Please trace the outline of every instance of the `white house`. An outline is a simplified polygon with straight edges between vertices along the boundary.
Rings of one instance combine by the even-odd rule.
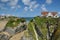
[[[42,12],[42,16],[50,17],[57,18],[59,17],[57,12]]]
[[[46,17],[50,17],[48,16],[53,17],[53,15],[49,12]]]

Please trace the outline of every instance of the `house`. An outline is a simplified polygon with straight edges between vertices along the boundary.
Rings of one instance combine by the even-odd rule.
[[[4,19],[5,17],[0,15],[0,19]]]
[[[57,12],[51,12],[52,16],[55,18],[59,17]]]
[[[42,12],[42,14],[41,12],[42,16],[46,17],[50,17],[57,18],[59,17],[57,12]]]
[[[42,12],[42,14],[41,12],[42,16],[47,16],[48,14],[48,12]]]

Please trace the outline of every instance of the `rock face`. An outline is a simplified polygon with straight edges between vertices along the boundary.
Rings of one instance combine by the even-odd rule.
[[[10,38],[6,35],[2,35],[1,40],[8,40]]]
[[[26,30],[26,25],[23,25],[19,27],[16,27],[16,28],[7,27],[5,28],[4,32],[1,32],[0,37],[1,40],[15,40],[15,37],[18,40],[18,39],[21,39],[21,37],[23,36],[24,33],[24,30]],[[11,36],[12,36],[12,37]],[[10,37],[11,37],[11,38]]]
[[[26,28],[26,25],[24,25],[17,27],[13,28],[9,27],[6,27],[4,31],[9,33],[11,35],[15,35],[15,34],[23,31],[26,30],[27,26]]]
[[[25,31],[24,31],[20,33],[18,33],[10,38],[9,40],[20,40],[22,36],[23,36]]]
[[[3,31],[8,21],[4,20],[5,21],[0,21],[0,31]]]
[[[27,26],[26,28],[26,25],[22,25],[22,26],[16,28],[15,33],[18,33],[23,31],[26,30]]]
[[[9,27],[8,26],[5,30],[6,33],[7,31],[10,35],[14,35],[15,34],[15,30],[13,28]]]
[[[16,38],[16,39],[21,39],[22,36],[23,36],[24,33],[24,30],[26,30],[27,26],[25,24],[13,28],[12,27],[5,27],[6,24],[7,24],[7,21],[6,21],[6,24],[3,26],[3,29],[0,29],[0,31],[2,31],[2,32],[0,33],[0,40],[16,40],[14,38]],[[23,32],[21,33],[21,32]],[[4,22],[3,22],[4,23]],[[2,30],[3,30],[3,31]],[[17,37],[16,37],[17,36]],[[11,38],[10,38],[11,37]]]
[[[10,35],[9,37],[7,34],[1,33],[0,36],[0,40],[9,40]]]
[[[0,40],[18,40],[19,39],[20,40],[23,35],[25,30],[26,30],[27,26],[26,27],[25,19],[21,18],[23,19],[16,17],[13,16],[9,17],[11,16],[7,17],[3,16],[4,17],[0,18]]]

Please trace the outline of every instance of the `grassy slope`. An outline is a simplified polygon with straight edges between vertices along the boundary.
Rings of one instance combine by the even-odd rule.
[[[46,22],[46,21],[50,21],[48,22],[52,24],[53,27],[57,22],[58,20],[58,18],[54,18],[48,17],[50,18],[40,17],[36,17],[34,18],[36,25],[37,23],[38,27],[41,31],[44,36],[44,39],[43,40],[47,39],[46,38],[47,33]],[[15,27],[21,22],[25,21],[25,19],[19,19],[21,18],[17,19],[17,17],[9,17],[10,20],[9,21],[6,26],[7,27]],[[34,25],[34,23],[33,22],[29,22],[28,25],[28,31],[33,38],[35,40],[36,40],[36,36],[33,29]],[[55,35],[54,38],[55,39],[56,38],[57,39],[60,40],[60,39],[59,39],[60,37],[60,22],[57,24],[59,24],[57,30],[54,35]],[[53,28],[50,28],[50,30],[53,30]],[[40,36],[39,39],[40,40],[42,40]],[[59,38],[57,38],[58,36],[59,36]]]
[[[7,24],[6,23],[6,27],[14,27],[19,26],[17,25],[21,22],[24,22],[26,20],[22,18],[13,17],[9,17],[9,20]]]
[[[16,20],[12,19],[11,21],[10,19],[6,26],[9,27],[13,27],[17,26],[20,22],[20,20],[18,19]]]
[[[30,22],[28,25],[28,30],[31,35],[32,36],[34,40],[36,40],[36,37],[33,29],[34,25],[33,22]]]
[[[54,18],[48,17],[50,18],[40,17],[36,17],[34,18],[36,25],[37,23],[38,27],[41,31],[44,36],[44,40],[46,40],[47,30],[46,25],[46,21],[47,21],[51,24],[52,24],[53,27],[50,28],[50,30],[53,30],[55,29],[53,28],[57,22],[58,20],[58,18]],[[29,32],[32,33],[33,38],[35,39],[35,37],[33,36],[35,36],[34,32],[32,28],[33,27],[31,23],[31,21],[28,26]],[[51,32],[52,32],[53,31],[51,31]],[[40,40],[40,37],[39,38]],[[41,38],[41,40],[42,40],[42,39]]]

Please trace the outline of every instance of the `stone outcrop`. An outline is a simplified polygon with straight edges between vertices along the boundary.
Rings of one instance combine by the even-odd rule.
[[[6,20],[2,20],[4,21],[0,21],[0,32],[4,30],[6,25],[8,21]]]

